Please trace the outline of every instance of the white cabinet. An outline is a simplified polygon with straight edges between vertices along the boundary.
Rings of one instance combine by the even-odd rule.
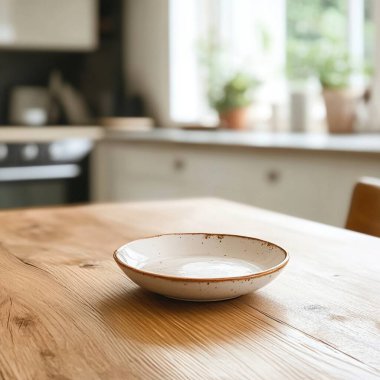
[[[97,44],[97,22],[98,0],[0,0],[0,48],[15,49],[83,50],[88,50],[95,49]]]
[[[93,200],[98,201],[126,201],[208,196],[220,197],[250,204],[268,209],[339,226],[343,226],[348,208],[353,185],[360,176],[368,175],[380,177],[380,155],[374,154],[323,152],[300,150],[201,145],[191,144],[174,144],[162,142],[145,142],[109,141],[105,140],[98,143],[93,158]]]

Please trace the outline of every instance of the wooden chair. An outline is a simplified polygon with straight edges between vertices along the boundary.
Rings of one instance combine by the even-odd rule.
[[[351,200],[351,204],[346,223],[346,228],[352,230],[375,236],[380,238],[380,179],[365,177],[359,180],[354,189]]]

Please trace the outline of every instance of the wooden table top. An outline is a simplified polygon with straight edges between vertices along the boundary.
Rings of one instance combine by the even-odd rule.
[[[4,211],[0,213],[0,379],[234,379],[325,378],[364,379],[380,377],[380,239],[221,200],[195,200],[121,204]],[[233,233],[259,237],[281,245],[290,252],[290,263],[278,279],[259,292],[230,301],[198,304],[169,300],[142,290],[128,279],[111,259],[113,250],[124,243],[147,235],[181,231]]]

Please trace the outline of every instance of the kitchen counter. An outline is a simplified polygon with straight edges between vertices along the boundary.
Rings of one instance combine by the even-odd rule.
[[[0,143],[50,142],[65,139],[85,138],[92,140],[98,140],[138,142],[156,142],[176,144],[187,144],[204,145],[227,146],[297,150],[328,151],[370,153],[380,154],[380,134],[364,134],[338,135],[303,133],[269,133],[245,131],[240,132],[234,131],[195,131],[164,128],[141,132],[135,131],[127,131],[106,129],[100,126],[68,126],[22,127],[0,127]]]
[[[373,153],[380,154],[380,134],[363,134],[341,135],[318,134],[304,133],[274,133],[223,131],[190,131],[174,129],[163,128],[145,132],[107,131],[104,138],[108,140],[147,142],[163,142],[179,144],[189,144],[206,145],[229,146],[259,148],[288,149],[322,151]]]
[[[0,143],[16,143],[39,142],[48,142],[66,139],[71,139],[82,138],[94,140],[101,139],[104,135],[104,128],[97,126],[57,126],[29,127],[5,126],[7,127],[0,126]]]

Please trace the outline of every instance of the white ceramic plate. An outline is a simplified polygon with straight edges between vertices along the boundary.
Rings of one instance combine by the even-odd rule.
[[[114,254],[114,259],[127,276],[140,286],[153,292],[172,298],[195,301],[213,301],[234,298],[257,290],[272,281],[288,263],[289,257],[286,251],[277,245],[258,239],[234,235],[194,233],[161,235],[133,241],[117,249]]]

